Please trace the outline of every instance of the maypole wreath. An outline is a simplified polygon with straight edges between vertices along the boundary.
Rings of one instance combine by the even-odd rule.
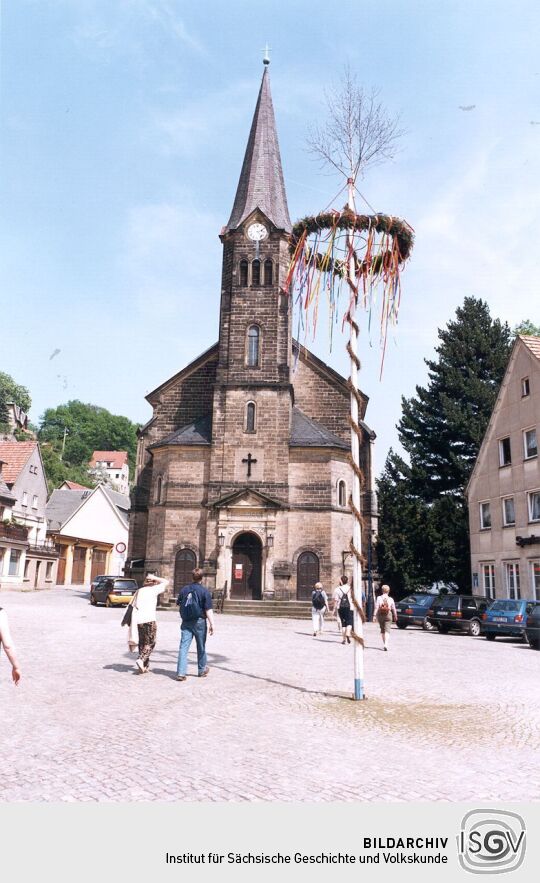
[[[345,286],[342,325],[348,322],[350,331],[346,349],[350,357],[351,374],[348,384],[350,392],[351,466],[353,471],[352,492],[349,503],[353,516],[353,535],[349,545],[354,565],[352,596],[354,609],[355,671],[354,699],[363,699],[363,632],[364,612],[355,590],[362,583],[361,531],[362,527],[361,500],[361,486],[364,480],[360,465],[360,449],[362,434],[359,423],[359,415],[362,402],[358,386],[358,373],[361,367],[357,352],[359,329],[356,318],[358,306],[364,308],[369,315],[368,328],[380,295],[381,374],[383,368],[389,322],[396,323],[401,295],[400,273],[411,253],[414,242],[414,231],[406,221],[385,214],[359,215],[354,209],[354,180],[349,177],[349,204],[341,211],[335,210],[303,218],[294,225],[290,240],[291,261],[284,287],[299,307],[299,323],[306,319],[306,331],[311,317],[315,334],[320,297],[325,295],[329,306],[330,335],[340,313],[340,300]]]

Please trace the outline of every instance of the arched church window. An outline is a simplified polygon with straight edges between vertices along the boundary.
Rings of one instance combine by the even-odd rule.
[[[273,263],[271,259],[267,259],[264,264],[264,282],[265,286],[270,286],[273,282]]]
[[[339,480],[337,487],[338,505],[341,507],[345,507],[347,503],[346,485],[344,480]]]
[[[248,282],[248,261],[243,259],[240,263],[240,285],[247,288]]]
[[[256,406],[254,402],[248,402],[246,406],[246,413],[245,428],[246,432],[255,432],[256,422]]]
[[[259,367],[260,349],[260,328],[256,325],[249,326],[247,337],[247,365],[251,367]]]
[[[261,276],[261,268],[259,259],[252,262],[252,286],[260,286]]]

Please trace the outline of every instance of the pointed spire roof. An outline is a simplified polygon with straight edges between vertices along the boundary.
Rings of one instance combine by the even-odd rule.
[[[267,63],[265,66],[261,85],[231,216],[223,232],[235,229],[258,207],[277,228],[291,231],[292,227],[289,216],[269,79]]]

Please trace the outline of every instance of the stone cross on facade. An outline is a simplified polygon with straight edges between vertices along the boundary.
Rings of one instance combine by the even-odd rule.
[[[247,465],[247,477],[250,478],[251,476],[251,467],[252,465],[257,463],[257,459],[253,458],[252,457],[251,453],[249,452],[247,456],[247,458],[242,458],[242,463],[246,463]]]

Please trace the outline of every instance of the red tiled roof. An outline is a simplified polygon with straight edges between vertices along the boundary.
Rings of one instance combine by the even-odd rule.
[[[4,461],[1,474],[4,481],[9,484],[14,483],[33,452],[37,446],[37,441],[18,442],[16,441],[2,441],[0,444],[0,460]]]
[[[530,350],[539,360],[540,358],[540,337],[524,335],[519,335],[520,339]]]
[[[128,453],[124,451],[94,451],[90,462],[90,466],[95,467],[97,463],[101,461],[112,462],[112,468],[116,469],[120,469],[128,462]]]
[[[64,480],[64,481],[61,487],[66,489],[73,490],[86,490],[90,488],[69,480]]]

